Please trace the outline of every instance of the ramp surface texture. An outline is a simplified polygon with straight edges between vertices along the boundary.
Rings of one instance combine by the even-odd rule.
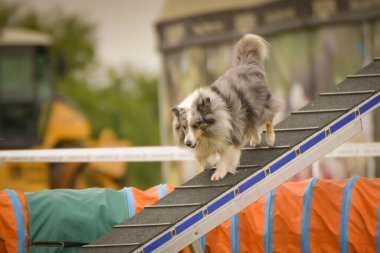
[[[380,105],[380,59],[376,57],[375,61],[337,85],[327,92],[321,94],[313,101],[298,111],[294,112],[281,122],[275,126],[276,136],[276,143],[274,147],[261,146],[257,148],[245,148],[242,153],[240,164],[237,173],[217,182],[211,182],[210,178],[213,171],[205,171],[199,174],[156,203],[112,230],[107,234],[82,249],[81,253],[144,252],[176,252],[192,242],[210,230],[283,182],[313,162],[319,159],[354,135],[361,131],[361,116]]]

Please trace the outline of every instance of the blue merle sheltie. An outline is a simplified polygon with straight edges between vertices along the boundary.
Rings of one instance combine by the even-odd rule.
[[[181,146],[185,146],[192,149],[199,164],[205,169],[211,169],[216,163],[217,167],[211,178],[213,182],[225,177],[228,172],[234,174],[239,163],[241,148],[249,142],[250,146],[255,147],[261,143],[260,128],[266,126],[266,141],[269,146],[273,146],[275,141],[275,134],[273,128],[273,119],[276,113],[281,110],[281,102],[272,96],[267,84],[266,75],[263,65],[268,55],[268,44],[262,37],[251,34],[247,34],[237,42],[234,54],[232,67],[213,83],[209,86],[199,88],[194,91],[178,105],[172,109],[174,115],[173,130]]]

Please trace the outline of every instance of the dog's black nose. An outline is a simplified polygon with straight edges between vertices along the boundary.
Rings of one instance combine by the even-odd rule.
[[[191,147],[192,145],[191,141],[186,141],[185,144],[186,146]]]

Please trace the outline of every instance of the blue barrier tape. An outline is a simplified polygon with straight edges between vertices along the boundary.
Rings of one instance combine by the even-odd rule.
[[[240,253],[240,246],[239,227],[239,214],[240,213],[236,214],[230,218],[230,241],[232,253]]]
[[[376,237],[377,249],[377,253],[380,253],[380,202],[378,206],[377,219],[378,217],[377,222],[377,232]]]
[[[157,186],[158,194],[160,199],[167,195],[167,185],[165,184],[161,184]]]
[[[301,225],[301,237],[302,253],[309,253],[310,251],[310,217],[311,207],[313,195],[314,187],[318,179],[317,178],[313,178],[309,183],[305,191],[303,198],[302,216]]]
[[[203,250],[203,252],[206,252],[206,237],[204,234],[201,238],[200,236],[200,240],[199,238],[201,246]]]
[[[131,188],[125,187],[122,189],[124,190],[126,194],[126,198],[127,202],[128,212],[129,218],[133,217],[135,214],[135,208],[133,194]]]
[[[264,235],[264,252],[267,253],[272,253],[273,251],[273,212],[275,193],[276,189],[274,189],[269,193],[267,194],[265,204],[265,214]]]
[[[348,224],[350,205],[351,196],[353,188],[356,182],[359,178],[357,175],[349,180],[344,189],[344,193],[341,208],[340,229],[340,251],[343,253],[347,253],[348,251]]]
[[[24,221],[23,210],[17,194],[17,193],[12,190],[6,189],[5,191],[10,198],[12,203],[13,208],[16,221],[17,229],[18,249],[17,253],[26,253],[26,231],[24,225]]]

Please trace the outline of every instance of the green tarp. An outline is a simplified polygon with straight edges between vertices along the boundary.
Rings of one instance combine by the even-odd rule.
[[[115,191],[108,189],[93,188],[84,190],[47,190],[31,193],[25,193],[28,205],[29,217],[29,233],[31,243],[44,242],[48,242],[52,243],[59,242],[71,242],[88,243],[93,241],[110,230],[113,225],[121,223],[128,218],[128,213],[127,202],[123,191]],[[62,253],[68,253],[77,252],[80,247],[62,248],[58,247],[34,246],[30,246],[30,253]]]

